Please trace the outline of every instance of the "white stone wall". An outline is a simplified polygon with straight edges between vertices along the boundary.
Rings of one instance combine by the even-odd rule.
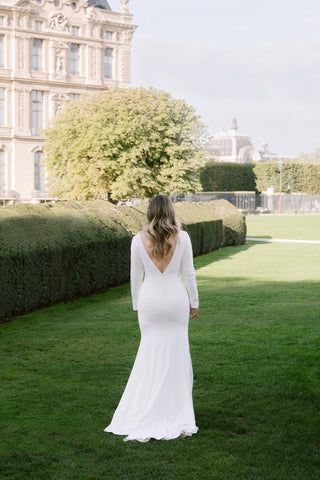
[[[87,6],[87,0],[61,0],[55,2],[51,0],[1,0],[0,11],[0,35],[4,35],[4,66],[0,68],[0,88],[5,88],[5,124],[0,126],[0,148],[5,154],[5,188],[0,195],[15,196],[27,200],[37,195],[41,197],[44,193],[34,191],[34,162],[35,152],[41,150],[44,140],[41,130],[32,129],[32,90],[42,91],[43,107],[43,128],[47,127],[54,116],[70,101],[70,94],[80,94],[100,91],[112,87],[119,86],[125,88],[130,85],[131,39],[136,26],[132,25],[132,16],[128,10],[128,4],[125,0],[121,2],[120,13]],[[42,39],[42,71],[33,71],[32,65],[33,39]],[[70,75],[70,43],[78,43],[80,51],[79,75]],[[104,48],[113,49],[113,75],[111,79],[104,78]],[[41,31],[35,29],[37,22],[41,22],[42,27]],[[72,27],[78,28],[78,35],[72,35]],[[106,39],[105,31],[112,32],[111,38]]]

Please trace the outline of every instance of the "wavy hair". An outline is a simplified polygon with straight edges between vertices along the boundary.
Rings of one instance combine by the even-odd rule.
[[[180,223],[176,218],[173,205],[169,197],[163,194],[159,194],[152,198],[149,204],[147,212],[147,222],[143,231],[148,235],[152,245],[151,255],[156,259],[160,259],[167,255],[173,247],[169,240],[170,239],[176,239],[180,229]]]

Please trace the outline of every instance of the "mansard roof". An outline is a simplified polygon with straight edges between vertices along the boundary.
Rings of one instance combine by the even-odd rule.
[[[111,11],[112,10],[108,2],[108,0],[88,0],[88,7],[92,6],[96,8],[99,8],[103,10],[107,10]],[[21,6],[26,6],[30,4],[29,0],[3,0],[1,1],[5,4],[3,5],[14,6],[12,5]]]
[[[107,0],[88,0],[88,4],[89,8],[91,6],[105,10],[107,10],[111,11],[111,9]]]

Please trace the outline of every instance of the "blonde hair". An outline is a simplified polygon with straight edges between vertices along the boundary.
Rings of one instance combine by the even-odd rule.
[[[144,231],[148,236],[151,242],[152,248],[151,254],[154,258],[161,259],[169,253],[172,248],[172,244],[170,243],[169,238],[175,240],[180,230],[180,223],[176,218],[174,208],[170,198],[163,194],[159,194],[152,198],[149,204],[147,212],[147,222],[145,226]]]

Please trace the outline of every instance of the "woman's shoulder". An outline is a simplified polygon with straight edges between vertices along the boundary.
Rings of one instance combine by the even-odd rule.
[[[179,240],[183,242],[189,241],[187,240],[190,238],[188,233],[186,231],[182,230],[180,230],[179,233]]]
[[[131,242],[132,246],[136,245],[139,241],[140,243],[141,235],[142,232],[140,232],[138,233],[132,237],[132,241]]]

